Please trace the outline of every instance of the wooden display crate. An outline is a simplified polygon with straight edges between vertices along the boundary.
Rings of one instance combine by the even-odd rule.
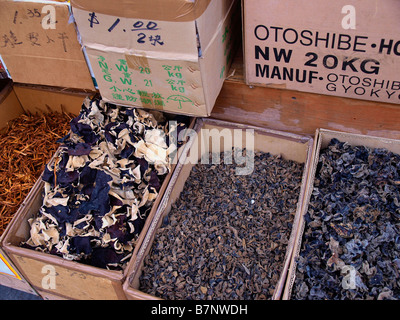
[[[35,291],[25,279],[14,264],[7,255],[2,248],[3,239],[6,231],[0,235],[0,284],[9,287],[35,295],[38,295]],[[0,130],[4,129],[9,121],[21,115],[24,111],[16,95],[11,81],[5,80],[0,81],[5,84],[0,93]]]
[[[42,191],[45,183],[39,178],[22,204],[11,222],[7,231],[4,236],[3,245],[4,250],[29,282],[43,297],[51,299],[80,299],[85,300],[92,299],[97,300],[126,299],[122,286],[131,262],[128,263],[124,271],[117,271],[104,269],[88,265],[73,261],[66,260],[57,256],[21,247],[20,244],[28,239],[30,235],[30,228],[28,223],[28,219],[34,217],[42,204]],[[143,228],[131,257],[135,257],[146,234],[146,232],[154,216],[159,203],[172,175],[175,165],[173,165],[171,170],[166,177],[159,191],[159,195],[155,201]],[[53,269],[54,270],[55,280],[53,286],[46,282],[47,277]],[[191,120],[190,128],[194,126],[194,120]],[[179,157],[180,152],[176,155]],[[55,158],[56,154],[52,157]]]
[[[313,147],[313,138],[251,126],[236,124],[223,121],[207,119],[198,120],[196,127],[197,137],[186,144],[184,154],[187,155],[191,149],[199,147],[197,154],[199,160],[202,155],[199,140],[201,139],[212,146],[216,142],[208,140],[203,135],[202,129],[215,129],[222,130],[226,128],[229,130],[238,129],[244,130],[249,129],[254,129],[254,151],[268,152],[273,155],[281,155],[284,159],[293,160],[304,164],[302,183],[298,199],[297,208],[294,219],[293,226],[286,251],[285,261],[282,270],[281,275],[274,292],[273,299],[279,299],[282,293],[288,269],[299,219],[302,214],[302,205],[306,182],[311,162],[311,158]],[[128,276],[124,284],[124,290],[128,299],[136,300],[159,299],[149,294],[140,291],[140,277],[142,273],[145,258],[149,254],[158,229],[159,229],[165,217],[169,214],[172,205],[179,197],[184,187],[185,182],[189,176],[193,166],[193,161],[184,161],[178,164],[160,205],[147,234],[134,262],[130,266]],[[229,146],[220,143],[219,151],[229,150]],[[244,136],[240,146],[245,146]],[[211,146],[206,149],[216,152]]]
[[[400,140],[391,139],[373,136],[348,133],[324,129],[317,129],[315,136],[315,144],[307,187],[303,204],[303,214],[307,213],[311,195],[313,191],[315,177],[321,149],[323,149],[327,147],[332,139],[335,138],[341,142],[345,142],[353,146],[363,146],[371,148],[383,148],[400,155]],[[296,260],[299,256],[301,248],[303,234],[307,226],[304,219],[304,215],[302,215],[299,222],[298,231],[295,238],[293,252],[290,263],[287,279],[282,297],[283,300],[289,300],[291,296],[292,290],[296,277],[296,269],[297,265]]]

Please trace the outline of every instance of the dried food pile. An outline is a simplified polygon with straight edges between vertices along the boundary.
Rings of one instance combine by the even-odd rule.
[[[36,218],[30,219],[30,237],[23,246],[58,255],[69,260],[75,260],[101,268],[120,269],[129,258],[166,175],[171,167],[169,153],[176,150],[174,143],[169,146],[168,135],[185,127],[184,123],[175,124],[174,128],[169,128],[169,124],[160,113],[149,113],[141,109],[124,108],[109,104],[99,99],[92,100],[86,99],[79,115],[70,122],[71,132],[60,140],[61,150],[54,163],[47,166],[41,179],[45,182],[43,203]]]
[[[174,204],[163,226],[157,231],[151,251],[145,259],[144,267],[140,280],[140,290],[165,299],[267,299],[271,297],[280,276],[300,192],[303,165],[268,153],[256,153],[254,160],[254,170],[252,174],[243,176],[236,176],[234,166],[226,164],[198,164],[194,166],[181,194]]]
[[[0,235],[2,234],[20,205],[23,201],[32,187],[43,171],[46,164],[54,153],[58,146],[56,140],[67,134],[69,130],[69,122],[73,116],[65,113],[55,112],[50,112],[46,114],[23,114],[9,122],[7,127],[0,135],[0,185]]]
[[[296,279],[292,291],[292,299],[400,299],[400,156],[382,148],[371,149],[363,146],[353,147],[346,143],[333,138],[328,147],[321,152],[308,211],[305,217],[306,222],[300,254],[297,263]]]

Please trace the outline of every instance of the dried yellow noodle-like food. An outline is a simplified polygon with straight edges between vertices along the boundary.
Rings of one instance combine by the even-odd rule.
[[[66,113],[56,112],[50,112],[46,114],[23,114],[9,122],[7,127],[0,134],[0,235],[2,234],[20,205],[36,181],[40,176],[46,164],[50,159],[56,150],[58,146],[57,140],[61,138],[67,134],[70,128],[69,123],[73,116]]]

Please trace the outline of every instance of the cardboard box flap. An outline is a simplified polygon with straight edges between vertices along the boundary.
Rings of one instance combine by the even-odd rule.
[[[287,0],[285,1],[268,1],[268,10],[260,10],[259,1],[246,1],[244,6],[247,17],[250,12],[255,17],[262,17],[266,21],[264,25],[268,27],[276,27],[270,36],[275,37],[275,29],[278,37],[281,37],[287,26],[296,29],[325,31],[349,33],[360,36],[367,36],[369,32],[380,35],[383,37],[390,35],[397,35],[398,31],[400,10],[400,3],[396,0],[388,0],[380,1],[370,0],[351,3],[344,0],[332,1]],[[293,34],[289,30],[286,35],[289,41],[294,41]],[[352,15],[355,19],[356,24],[354,28],[350,25]],[[311,34],[307,31],[302,34],[308,38]],[[324,34],[320,34],[320,38],[326,38]],[[251,23],[262,20],[256,20],[252,19]],[[304,37],[304,44],[308,42]]]
[[[204,14],[198,17],[196,21],[196,26],[199,38],[200,47],[203,54],[211,44],[213,40],[213,38],[220,34],[221,29],[226,26],[225,21],[228,15],[231,13],[234,3],[239,3],[232,0],[213,0],[204,13]],[[240,24],[240,21],[237,22]]]
[[[117,6],[115,2],[106,0],[71,0],[71,3],[74,8],[86,11],[127,18],[133,18],[150,20],[167,21],[182,22],[193,21],[203,14],[211,1],[212,0],[139,0],[135,1],[129,0],[119,0]]]
[[[95,48],[96,46],[101,45],[115,49],[122,48],[126,50],[149,51],[158,52],[162,54],[169,53],[177,53],[188,54],[198,58],[197,40],[195,23],[193,21],[185,22],[177,22],[159,21],[154,19],[148,20],[141,18],[126,18],[120,15],[114,15],[92,12],[73,7],[73,14],[81,36],[83,44],[87,47]]]
[[[74,16],[78,26],[84,45],[93,48],[100,44],[108,47],[164,53],[172,53],[176,55],[183,55],[190,54],[199,57],[211,43],[213,38],[218,34],[226,17],[235,1],[231,0],[214,0],[206,7],[196,19],[184,21],[168,20],[158,17],[157,11],[153,10],[151,15],[145,12],[141,15],[140,9],[134,8],[137,12],[137,18],[125,14],[124,10],[102,12],[102,6],[75,6],[75,1],[72,2]],[[127,2],[128,8],[132,3],[125,1],[122,6]],[[181,1],[172,1],[175,5]],[[160,8],[165,6],[164,1]]]

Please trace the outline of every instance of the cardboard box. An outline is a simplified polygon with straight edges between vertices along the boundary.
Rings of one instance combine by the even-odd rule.
[[[14,1],[0,0],[0,54],[14,82],[82,89],[95,90],[88,66],[77,37],[76,26],[70,22],[70,6],[68,2],[54,2],[48,3],[41,1]]]
[[[38,295],[35,291],[24,278],[2,248],[2,244],[5,232],[0,235],[0,284],[9,287],[35,295]],[[9,121],[19,116],[23,113],[22,107],[13,89],[12,82],[7,80],[7,83],[0,92],[0,130],[4,129]]]
[[[23,275],[29,282],[44,298],[56,299],[103,300],[126,299],[122,286],[131,262],[128,262],[124,271],[117,271],[104,269],[73,261],[66,260],[61,257],[21,247],[21,242],[28,240],[30,233],[28,219],[35,216],[43,203],[42,194],[44,182],[39,178],[18,210],[5,233],[2,246],[4,250]],[[159,203],[175,167],[172,163],[172,169],[165,178],[159,191],[159,195],[155,201],[139,237],[131,257],[135,257],[146,234],[148,228],[154,216]],[[55,275],[53,286],[46,282],[46,275]],[[189,127],[193,128],[193,119],[192,121]],[[54,162],[57,153],[52,157]],[[177,152],[177,158],[182,151]]]
[[[315,136],[315,141],[314,152],[312,158],[312,163],[305,193],[302,212],[306,214],[314,186],[314,182],[321,149],[323,149],[327,147],[332,139],[335,138],[342,142],[346,142],[353,146],[363,146],[371,148],[384,148],[395,153],[400,154],[400,140],[389,139],[380,137],[348,133],[323,129],[317,129]],[[298,257],[301,249],[303,233],[306,227],[305,223],[304,216],[301,216],[298,226],[298,229],[294,243],[294,247],[286,283],[282,297],[283,300],[289,300],[291,296],[292,290],[296,277],[296,260]]]
[[[82,102],[87,96],[91,97],[95,95],[95,92],[78,90],[65,89],[61,89],[57,87],[50,87],[22,84],[14,84],[14,90],[17,97],[21,103],[25,112],[34,114],[38,112],[46,113],[50,110],[61,112],[65,111],[74,115],[78,115],[82,106]]]
[[[399,77],[400,65],[398,61],[400,54],[400,46],[398,18],[400,13],[400,3],[395,0],[384,0],[380,1],[368,0],[350,2],[342,0],[329,2],[320,0],[289,0],[285,1],[271,0],[243,0],[243,28],[246,83],[251,85],[272,86],[279,88],[352,98],[400,104],[400,81]]]
[[[277,284],[274,292],[273,299],[280,299],[284,286],[291,256],[298,223],[300,217],[303,213],[301,212],[304,193],[306,185],[305,185],[311,163],[311,159],[313,143],[313,139],[308,137],[291,134],[278,131],[232,123],[218,120],[204,119],[197,121],[195,129],[197,133],[196,139],[191,139],[186,145],[183,153],[187,158],[182,157],[173,175],[153,221],[134,262],[130,266],[129,274],[124,284],[124,290],[128,299],[137,300],[160,299],[139,290],[140,285],[139,280],[142,273],[144,261],[150,251],[158,229],[161,225],[165,217],[169,214],[172,205],[179,197],[184,187],[185,182],[189,176],[196,160],[200,160],[202,155],[202,151],[210,151],[215,152],[228,150],[232,150],[232,145],[227,145],[220,140],[222,135],[216,139],[210,135],[208,130],[228,130],[234,136],[234,129],[239,129],[244,131],[247,129],[253,129],[254,145],[254,151],[268,152],[274,155],[282,155],[283,158],[299,162],[304,164],[304,168],[301,187],[299,192],[297,208],[293,223],[293,227],[287,247],[284,265],[282,268],[281,276]],[[246,146],[247,135],[242,132],[242,138],[237,141],[233,141],[235,146],[240,147]],[[190,156],[191,160],[187,161]]]
[[[231,62],[234,48],[236,27],[240,26],[240,3],[236,0],[197,1],[171,0],[157,0],[125,1],[116,5],[109,1],[91,1],[71,0],[74,16],[101,94],[104,100],[122,105],[149,108],[197,116],[209,116],[223,83]]]

